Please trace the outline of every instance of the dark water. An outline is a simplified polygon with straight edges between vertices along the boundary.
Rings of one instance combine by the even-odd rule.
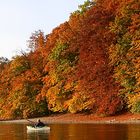
[[[23,124],[5,123],[0,123],[0,140],[140,140],[140,124],[50,124],[51,130],[50,132],[46,131],[29,131],[29,133],[26,129],[27,124]]]

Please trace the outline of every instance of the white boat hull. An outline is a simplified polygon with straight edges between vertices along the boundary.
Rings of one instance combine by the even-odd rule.
[[[46,130],[49,131],[50,129],[51,128],[47,126],[41,127],[28,126],[27,125],[27,130],[31,131],[29,130],[34,131]]]

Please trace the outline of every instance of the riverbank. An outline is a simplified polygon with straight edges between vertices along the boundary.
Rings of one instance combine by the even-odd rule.
[[[48,117],[45,117],[39,118],[43,121],[47,123],[140,123],[140,114],[133,114],[129,113],[125,113],[123,114],[114,116],[104,117],[100,117],[93,114],[88,115],[82,114],[70,114],[56,115]]]
[[[52,115],[48,117],[48,116],[36,118],[28,119],[31,121],[36,122],[37,119],[42,119],[40,120],[48,124],[57,123],[64,123],[62,124],[69,123],[82,123],[95,124],[100,123],[98,124],[103,123],[109,124],[113,123],[111,124],[123,123],[121,124],[130,123],[140,123],[140,114],[125,113],[123,114],[114,116],[104,117],[100,117],[93,114],[88,115],[82,114],[64,114]],[[26,119],[21,119],[23,120],[8,120],[2,121],[0,122],[4,122],[21,123],[28,123],[30,122]]]

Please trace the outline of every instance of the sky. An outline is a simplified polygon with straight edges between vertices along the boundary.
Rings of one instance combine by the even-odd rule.
[[[29,39],[32,33],[39,30],[43,31],[45,34],[49,34],[54,28],[58,26],[62,23],[68,20],[71,13],[78,9],[78,5],[79,5],[83,4],[85,0],[0,0],[0,57],[6,57],[10,59],[14,56],[19,54],[21,50],[26,51],[27,49],[27,42]]]

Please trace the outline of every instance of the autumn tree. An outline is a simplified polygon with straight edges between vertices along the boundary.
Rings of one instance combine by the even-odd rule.
[[[111,24],[111,30],[116,36],[116,40],[111,46],[109,49],[110,55],[110,64],[113,65],[114,69],[114,76],[117,82],[119,82],[122,88],[119,90],[120,94],[124,97],[128,106],[132,112],[140,112],[139,103],[139,98],[138,100],[139,95],[139,91],[140,87],[139,82],[139,56],[140,52],[139,49],[140,45],[139,41],[140,29],[139,31],[140,23],[139,16],[140,2],[136,0],[130,0],[128,1],[121,1],[118,9],[116,15],[115,19]]]
[[[33,117],[48,114],[49,111],[54,112],[69,112],[74,113],[83,112],[94,113],[105,116],[108,115],[113,115],[124,109],[130,109],[131,112],[140,112],[140,65],[140,37],[140,21],[139,14],[140,4],[138,0],[95,0],[91,1],[87,0],[84,4],[79,6],[79,9],[71,14],[69,20],[61,24],[53,30],[50,34],[46,35],[40,30],[33,33],[28,42],[28,46],[30,50],[28,53],[21,53],[21,55],[14,56],[11,62],[4,58],[0,58],[0,117],[7,118],[20,118]]]

